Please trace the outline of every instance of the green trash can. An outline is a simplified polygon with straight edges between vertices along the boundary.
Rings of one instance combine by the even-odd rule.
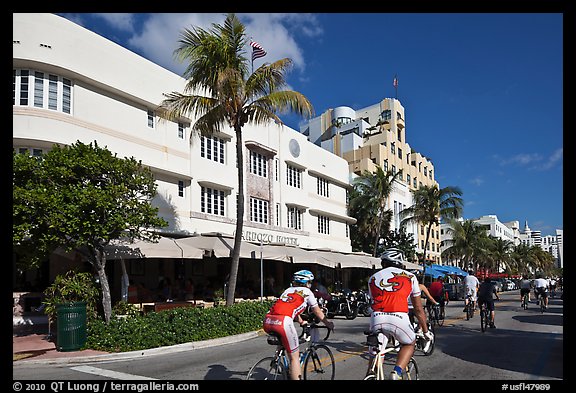
[[[57,351],[63,352],[80,350],[85,345],[87,337],[86,324],[87,319],[86,314],[86,302],[71,302],[56,305],[57,317],[57,335],[56,339],[57,343],[56,347]]]

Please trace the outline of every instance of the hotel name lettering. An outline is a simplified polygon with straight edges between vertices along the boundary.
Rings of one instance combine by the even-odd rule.
[[[285,236],[276,234],[277,235],[266,233],[255,232],[249,231],[243,231],[242,240],[250,242],[262,242],[263,244],[274,243],[284,243],[290,245],[299,246],[298,238]]]

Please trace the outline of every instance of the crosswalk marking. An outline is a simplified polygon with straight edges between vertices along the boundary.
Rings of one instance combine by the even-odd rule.
[[[154,378],[152,378],[125,373],[107,370],[90,366],[78,366],[74,367],[71,367],[71,369],[77,371],[95,375],[107,377],[115,379],[124,380],[157,380]]]

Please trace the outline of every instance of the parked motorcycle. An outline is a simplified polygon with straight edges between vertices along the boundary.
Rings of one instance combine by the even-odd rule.
[[[333,318],[336,316],[345,316],[346,319],[351,320],[355,319],[358,314],[358,309],[356,301],[356,297],[354,293],[349,289],[343,289],[342,292],[336,293],[331,293],[332,299],[326,303],[327,311],[327,315],[329,318]]]
[[[369,293],[365,290],[359,290],[355,292],[356,302],[356,306],[358,309],[358,314],[368,317],[370,316],[372,311],[371,306],[371,299]]]

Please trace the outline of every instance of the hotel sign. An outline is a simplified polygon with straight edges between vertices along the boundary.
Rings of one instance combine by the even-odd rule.
[[[275,243],[284,243],[290,245],[299,246],[298,238],[286,236],[278,234],[269,233],[263,232],[243,231],[242,238],[245,241],[258,243],[261,242],[264,244]]]

